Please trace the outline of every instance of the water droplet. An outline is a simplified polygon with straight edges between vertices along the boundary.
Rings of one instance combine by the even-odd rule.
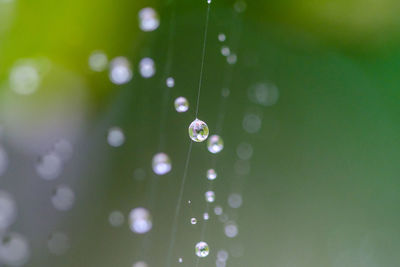
[[[182,112],[186,112],[189,108],[189,104],[186,98],[184,97],[179,97],[175,99],[174,104],[176,111],[180,113]]]
[[[113,147],[118,147],[122,145],[125,141],[125,136],[122,130],[118,127],[113,127],[108,130],[107,140],[109,145]]]
[[[197,256],[202,258],[208,256],[209,254],[209,247],[207,243],[202,241],[198,243],[197,243],[195,247],[195,253]]]
[[[249,113],[245,115],[243,121],[243,129],[249,133],[255,133],[259,131],[261,127],[261,119],[258,115],[250,113]]]
[[[37,67],[32,60],[23,60],[16,63],[11,70],[9,78],[10,86],[11,89],[18,94],[25,95],[29,95],[34,93],[38,88],[41,80],[39,72]]]
[[[113,211],[112,211],[109,216],[109,222],[113,227],[117,227],[121,226],[124,222],[124,217],[123,213],[117,210]]]
[[[238,145],[236,151],[239,158],[243,160],[247,160],[251,158],[253,153],[253,148],[251,144],[247,143],[242,143]]]
[[[224,230],[226,236],[230,238],[233,238],[237,236],[238,232],[238,228],[236,224],[232,222],[230,222],[226,224]]]
[[[69,239],[67,235],[61,232],[55,232],[50,235],[48,240],[47,243],[48,248],[51,253],[57,255],[61,255],[66,253],[70,246],[70,244]]]
[[[178,260],[179,263],[182,263],[183,261],[182,257],[181,259],[180,257]]]
[[[229,195],[228,199],[228,203],[231,208],[239,208],[242,204],[242,197],[241,195],[236,193],[233,193]]]
[[[155,174],[160,175],[164,175],[171,171],[172,168],[171,161],[168,155],[164,153],[157,153],[153,158],[152,163],[152,167]]]
[[[214,209],[214,213],[219,216],[220,215],[223,213],[223,210],[221,206],[215,206]]]
[[[207,212],[203,214],[203,218],[205,221],[209,220],[209,214]]]
[[[2,237],[0,244],[0,262],[7,265],[12,266],[21,266],[25,264],[28,260],[30,256],[30,250],[28,242],[26,238],[20,234],[16,233],[9,233]]]
[[[171,88],[175,86],[175,81],[173,77],[168,77],[166,81],[166,83],[167,87]]]
[[[227,261],[229,256],[228,252],[225,250],[219,250],[217,253],[217,259],[221,260],[222,261]]]
[[[218,135],[213,135],[208,139],[207,143],[207,147],[209,151],[210,152],[214,154],[219,153],[224,147],[224,143],[222,138]]]
[[[208,127],[206,123],[198,119],[196,119],[190,124],[189,129],[189,135],[192,140],[196,142],[202,142],[206,140],[208,136],[209,132],[209,131]]]
[[[0,232],[6,230],[9,226],[13,224],[16,218],[17,212],[17,207],[15,201],[12,196],[12,195],[7,192],[0,190]]]
[[[139,21],[139,26],[141,30],[147,32],[156,30],[159,26],[160,23],[158,14],[157,13],[153,8],[147,7],[140,10],[138,15]]]
[[[152,226],[152,221],[150,213],[147,209],[140,207],[132,210],[129,215],[130,227],[130,228],[134,233],[143,234],[151,230]]]
[[[228,56],[230,55],[230,48],[226,46],[223,46],[221,49],[221,53],[222,55],[227,57]]]
[[[207,0],[207,2],[209,5],[212,1],[213,0]]]
[[[56,178],[61,174],[63,166],[61,158],[55,153],[51,152],[41,157],[35,167],[37,174],[42,178],[46,180],[52,180]]]
[[[248,90],[248,96],[251,101],[258,104],[265,106],[271,106],[277,103],[279,96],[279,91],[276,85],[269,83],[259,83],[250,87]]]
[[[140,61],[139,65],[139,69],[140,73],[143,78],[149,78],[153,76],[154,76],[155,72],[156,72],[154,60],[150,58],[144,58]]]
[[[197,224],[197,219],[195,218],[191,218],[191,224],[193,225]]]
[[[218,39],[220,42],[224,42],[226,39],[226,35],[223,33],[219,33],[218,38]]]
[[[191,200],[189,200],[186,202],[190,205],[191,204]]]
[[[226,267],[226,261],[223,261],[219,259],[217,259],[216,262],[216,267]]]
[[[89,66],[91,70],[98,72],[104,71],[107,67],[108,61],[107,55],[104,52],[100,51],[96,51],[92,52],[89,58]]]
[[[231,64],[232,65],[236,63],[237,61],[237,55],[235,54],[231,54],[227,56],[227,60],[228,64]]]
[[[205,198],[207,202],[211,203],[215,201],[215,193],[212,191],[207,191],[205,194]]]
[[[115,57],[110,63],[110,71],[109,75],[110,79],[113,83],[118,85],[127,83],[128,82],[132,79],[132,72],[131,68],[130,63],[125,57]]]
[[[5,149],[1,146],[0,147],[0,176],[1,176],[6,172],[8,165],[9,160],[8,159],[8,155]]]
[[[64,211],[71,209],[75,201],[75,195],[71,188],[65,185],[60,185],[55,188],[55,189],[53,194],[51,198],[51,201],[53,205],[57,210]]]
[[[217,178],[217,174],[215,170],[213,169],[209,169],[207,172],[207,179],[210,180],[215,180]]]
[[[148,264],[147,263],[143,261],[140,261],[135,263],[134,262],[133,267],[148,267]]]

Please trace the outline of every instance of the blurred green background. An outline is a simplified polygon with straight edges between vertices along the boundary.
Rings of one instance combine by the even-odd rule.
[[[232,240],[224,235],[223,224],[212,213],[205,238],[210,246],[210,255],[200,261],[200,266],[215,266],[216,250],[225,249],[231,253],[226,266],[317,267],[392,267],[399,265],[400,234],[399,195],[400,123],[399,91],[400,79],[400,2],[393,0],[248,1],[244,2],[212,0],[203,86],[201,94],[199,118],[207,122],[213,135],[221,109],[221,89],[228,86],[231,95],[227,98],[221,135],[226,147],[219,155],[210,155],[204,143],[194,144],[173,257],[175,266],[195,266],[194,246],[200,239],[202,220],[196,225],[189,224],[190,217],[200,218],[205,209],[204,194],[208,186],[204,173],[216,158],[219,177],[215,182],[216,202],[239,226],[239,235]],[[0,0],[0,110],[1,142],[8,152],[10,161],[7,171],[0,179],[1,188],[13,194],[18,206],[18,218],[11,230],[23,233],[29,241],[31,253],[27,266],[130,266],[136,261],[145,260],[151,266],[165,266],[173,218],[189,142],[187,127],[194,118],[207,1],[164,0],[160,1]],[[60,136],[71,141],[75,151],[60,177],[52,181],[40,179],[34,169],[34,161]],[[125,56],[131,61],[134,73],[132,81],[124,85],[115,85],[109,80],[107,72],[94,73],[87,65],[90,52],[101,49],[110,57]],[[45,71],[39,88],[33,95],[23,96],[11,92],[8,83],[11,68],[20,59],[36,59]],[[153,230],[144,236],[133,234],[126,223],[120,228],[111,227],[107,219],[112,210],[122,210],[126,216],[131,208],[149,205],[153,218]],[[279,100],[274,106],[265,107],[248,100],[248,88],[268,81],[279,87]],[[73,209],[67,212],[54,211],[49,199],[55,186],[61,183],[68,184],[77,195]],[[165,140],[163,151],[170,155],[173,166],[169,175],[155,177],[151,170],[151,158],[159,149],[160,134]],[[138,26],[137,12],[145,6],[153,7],[160,15],[160,27],[152,32],[142,32]],[[50,255],[46,243],[52,231],[64,231],[70,238],[70,248],[64,256]],[[121,148],[111,148],[106,141],[107,130],[113,126],[122,128],[127,138]],[[138,74],[138,62],[144,57],[154,58],[157,74],[148,80]],[[243,129],[243,118],[250,112],[262,117],[261,130],[251,135]],[[237,63],[230,66],[220,52],[221,44],[216,37],[222,32],[227,36],[226,44],[237,54]],[[243,141],[253,145],[254,155],[247,163],[237,159],[236,148]],[[173,100],[183,94],[191,105],[189,113],[179,114],[174,111]],[[240,209],[230,209],[226,200],[231,192],[241,193],[244,201]],[[170,75],[175,78],[175,87],[166,95],[165,78]],[[145,180],[135,180],[132,173],[139,168],[146,172]],[[169,47],[172,52],[171,72],[164,73]],[[247,8],[242,12],[235,11],[234,4]],[[160,127],[160,119],[166,115],[166,127]],[[170,28],[173,11],[177,13],[175,23]],[[172,28],[172,47],[168,46],[169,33]],[[242,165],[250,168],[249,174],[241,172]],[[178,256],[183,258],[183,263],[177,263]],[[163,104],[165,94],[168,102]]]

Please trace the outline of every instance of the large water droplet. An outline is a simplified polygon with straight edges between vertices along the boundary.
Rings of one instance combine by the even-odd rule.
[[[104,71],[107,67],[108,61],[107,55],[104,52],[100,51],[96,51],[92,52],[89,58],[89,66],[91,70],[98,72]]]
[[[217,178],[217,174],[215,170],[213,169],[209,169],[207,172],[207,179],[210,180],[215,180]]]
[[[190,124],[189,129],[189,135],[192,140],[196,142],[202,142],[206,140],[208,136],[209,132],[209,131],[208,127],[206,123],[198,119],[196,119]]]
[[[233,193],[229,195],[228,199],[228,203],[231,208],[239,208],[242,204],[242,197],[241,195],[236,193]]]
[[[172,166],[171,165],[171,161],[168,155],[164,153],[157,153],[153,158],[152,163],[152,167],[155,174],[160,175],[164,175],[171,171]]]
[[[130,81],[132,77],[132,72],[131,68],[130,63],[125,57],[115,57],[110,63],[110,71],[109,76],[111,81],[115,84],[124,84]]]
[[[17,207],[12,195],[7,192],[3,191],[0,191],[0,232],[4,231],[5,230],[12,224],[13,224],[16,218],[17,211]]]
[[[129,220],[130,228],[134,233],[143,234],[151,230],[152,226],[152,221],[150,213],[147,209],[140,207],[132,210],[129,215]]]
[[[222,138],[218,135],[213,135],[208,139],[207,143],[207,147],[209,151],[210,152],[214,154],[219,153],[224,147],[224,143]]]
[[[28,260],[30,256],[30,250],[29,245],[27,239],[23,236],[17,233],[9,233],[2,237],[0,244],[0,261],[6,265],[11,266],[21,266],[25,264]]]
[[[184,97],[179,97],[175,99],[174,104],[176,111],[179,112],[179,113],[188,111],[189,107],[189,103],[187,99]]]
[[[198,242],[195,247],[195,253],[197,256],[202,258],[208,256],[209,254],[209,247],[207,243],[202,241],[200,242]]]
[[[139,26],[141,30],[146,32],[153,31],[158,28],[160,23],[158,14],[157,13],[153,8],[147,7],[140,10],[138,15],[139,21]]]
[[[238,229],[237,225],[233,222],[230,222],[226,224],[224,228],[225,235],[230,238],[232,238],[236,237],[238,233]]]
[[[154,60],[150,58],[144,58],[140,61],[139,65],[139,69],[140,73],[143,78],[148,78],[153,77],[156,71]]]
[[[205,198],[207,202],[211,203],[215,201],[215,193],[212,191],[207,191],[205,194]]]
[[[113,127],[108,130],[107,140],[109,145],[114,147],[118,147],[122,145],[125,141],[125,136],[122,130],[118,127]]]

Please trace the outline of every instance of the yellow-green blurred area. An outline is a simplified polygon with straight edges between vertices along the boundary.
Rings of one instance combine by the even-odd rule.
[[[224,113],[220,134],[226,146],[219,155],[210,155],[204,143],[194,143],[172,257],[173,266],[195,266],[194,246],[200,239],[205,208],[204,193],[209,189],[205,174],[214,162],[218,176],[213,185],[217,200],[211,205],[209,224],[204,238],[210,246],[210,255],[200,260],[199,267],[216,266],[216,252],[222,248],[229,252],[228,267],[398,267],[400,260],[400,179],[400,90],[400,0],[308,0],[258,0],[238,1],[212,0],[199,113],[199,117],[208,124],[211,134],[216,134],[219,117]],[[0,148],[7,150],[9,163],[6,171],[0,175],[0,189],[13,194],[18,210],[16,221],[9,230],[23,234],[29,242],[30,254],[26,266],[129,266],[144,259],[150,267],[165,267],[175,211],[189,143],[187,128],[194,118],[202,54],[203,37],[207,6],[206,0],[119,0],[113,1],[57,0],[0,0]],[[58,178],[48,181],[38,176],[35,164],[61,137],[73,145],[73,152]],[[127,83],[118,85],[110,80],[110,68],[94,72],[89,66],[89,57],[95,51],[104,51],[109,61],[122,55],[131,63],[133,78]],[[149,208],[153,219],[153,229],[145,235],[133,234],[128,225],[128,213],[140,205]],[[55,187],[66,183],[76,194],[72,209],[64,212],[54,209],[50,200]],[[33,92],[15,90],[15,66],[34,67],[38,80]],[[273,105],[258,105],[249,96],[249,90],[260,84],[274,84],[280,95]],[[145,32],[138,27],[138,12],[145,7],[155,8],[161,24],[155,31]],[[172,160],[172,171],[164,176],[154,176],[151,167],[152,156],[158,152],[166,152]],[[69,248],[62,256],[49,252],[48,238],[55,230],[68,234]],[[239,226],[239,234],[234,239],[225,237],[223,221],[212,211],[217,204],[223,207],[225,214]],[[122,128],[126,142],[120,147],[111,147],[107,142],[107,133],[112,126]],[[139,73],[139,61],[145,57],[153,58],[156,69],[155,75],[147,80]],[[243,142],[251,144],[255,150],[251,159],[238,159],[236,147]],[[187,113],[176,113],[173,104],[174,98],[185,96],[191,106]],[[112,227],[109,222],[110,212],[120,210],[126,217],[122,227]],[[244,204],[238,209],[230,208],[226,200],[231,193],[242,194]],[[249,114],[261,119],[260,128],[252,132],[246,129],[246,119]],[[226,45],[237,58],[236,64],[229,64],[220,51]],[[165,79],[170,76],[175,78],[175,87],[167,90]],[[221,96],[222,88],[229,88],[229,96],[224,103]],[[220,33],[227,35],[224,43],[217,40]],[[138,169],[143,174],[139,180],[133,177]],[[197,225],[189,224],[192,217],[197,217]]]

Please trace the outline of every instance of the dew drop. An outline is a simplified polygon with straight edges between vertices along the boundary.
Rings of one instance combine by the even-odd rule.
[[[108,59],[106,54],[104,52],[100,51],[93,51],[89,57],[89,66],[91,70],[98,72],[104,71],[107,67],[108,63]]]
[[[180,113],[188,111],[189,107],[189,104],[186,98],[184,97],[179,97],[175,99],[174,104],[176,111]]]
[[[231,208],[239,208],[242,204],[242,197],[241,195],[236,193],[233,193],[229,195],[228,199],[228,203]]]
[[[11,70],[9,77],[10,87],[15,93],[22,95],[29,95],[34,93],[38,88],[41,80],[39,72],[37,67],[32,60],[23,60],[16,63]]]
[[[206,211],[203,215],[203,219],[206,221],[209,220],[209,215]]]
[[[243,123],[243,129],[249,133],[255,133],[259,131],[261,127],[261,119],[258,115],[250,113],[244,116]]]
[[[227,261],[229,256],[228,252],[225,250],[219,250],[217,253],[217,259],[221,260],[222,261]]]
[[[35,167],[37,174],[42,178],[46,180],[52,180],[56,178],[61,174],[63,166],[62,161],[62,160],[58,155],[58,154],[51,152],[41,157],[37,163]]]
[[[226,46],[223,46],[221,49],[221,54],[226,57],[230,55],[230,48]]]
[[[171,161],[168,155],[164,153],[159,153],[155,155],[154,156],[152,162],[152,168],[155,174],[160,175],[164,175],[171,171],[172,168]]]
[[[122,145],[125,141],[125,136],[122,130],[118,127],[113,127],[108,130],[107,140],[109,145],[113,147],[118,147]]]
[[[134,263],[132,267],[148,267],[148,264],[147,263],[143,261],[139,261],[139,262]]]
[[[158,28],[160,24],[159,17],[157,13],[153,8],[147,7],[140,10],[138,16],[139,22],[139,26],[141,30],[147,32],[156,30]]]
[[[71,209],[75,201],[75,195],[71,188],[65,185],[60,185],[55,188],[55,189],[53,194],[51,198],[51,201],[53,205],[57,210],[64,211]]]
[[[233,238],[237,236],[238,232],[238,228],[236,224],[232,222],[230,222],[226,224],[224,228],[225,235],[230,238]]]
[[[192,140],[196,142],[202,142],[206,140],[208,136],[209,132],[209,131],[208,127],[206,123],[198,119],[196,119],[190,124],[189,129],[189,135]]]
[[[231,54],[227,56],[227,60],[228,64],[232,65],[236,63],[237,61],[237,55],[235,54]]]
[[[175,86],[175,81],[173,77],[169,77],[166,79],[166,83],[167,87],[171,88]]]
[[[17,207],[14,199],[10,193],[0,190],[0,232],[6,230],[9,226],[13,224],[16,218],[17,212]]]
[[[219,33],[218,38],[218,39],[220,42],[224,42],[226,39],[226,35],[223,33]]]
[[[248,89],[248,96],[251,101],[258,104],[265,106],[271,106],[277,103],[277,102],[279,98],[279,91],[277,86],[273,84],[269,83],[258,83]]]
[[[217,174],[215,170],[213,169],[209,169],[207,172],[207,179],[210,180],[215,180],[217,178]]]
[[[141,60],[139,64],[139,69],[140,73],[143,78],[148,78],[153,77],[156,71],[154,60],[150,58],[146,57]]]
[[[207,202],[211,203],[215,201],[215,193],[212,191],[207,191],[205,194],[205,198]]]
[[[132,210],[129,215],[129,220],[130,228],[134,233],[143,234],[151,230],[152,226],[152,221],[150,213],[147,209],[140,207]]]
[[[117,227],[121,226],[124,222],[124,216],[122,212],[121,211],[115,210],[116,211],[112,211],[109,216],[109,222],[113,227]]]
[[[221,206],[215,206],[214,209],[214,213],[219,216],[220,215],[222,215],[223,211],[223,210]]]
[[[50,235],[48,241],[47,239],[47,244],[49,251],[53,254],[57,255],[61,255],[66,253],[70,246],[70,242],[68,236],[65,234],[61,232],[55,232]]]
[[[0,262],[10,266],[21,266],[25,264],[28,260],[30,256],[30,250],[28,242],[26,238],[20,234],[16,233],[9,233],[2,237],[0,244]]]
[[[202,241],[198,243],[197,243],[195,247],[195,253],[198,257],[203,258],[209,255],[209,247],[207,243]]]
[[[182,263],[183,261],[184,260],[180,257],[178,260],[179,263]]]
[[[212,1],[213,0],[207,0],[207,2],[209,5]]]
[[[208,139],[207,143],[207,147],[209,151],[210,152],[214,154],[218,153],[223,150],[224,144],[223,139],[218,135],[213,135]]]
[[[127,83],[128,82],[132,79],[132,72],[131,68],[130,63],[125,57],[115,57],[110,63],[110,71],[109,75],[110,79],[113,83],[118,85]]]
[[[192,225],[198,224],[197,223],[197,219],[195,218],[191,218],[191,220],[190,220]]]

